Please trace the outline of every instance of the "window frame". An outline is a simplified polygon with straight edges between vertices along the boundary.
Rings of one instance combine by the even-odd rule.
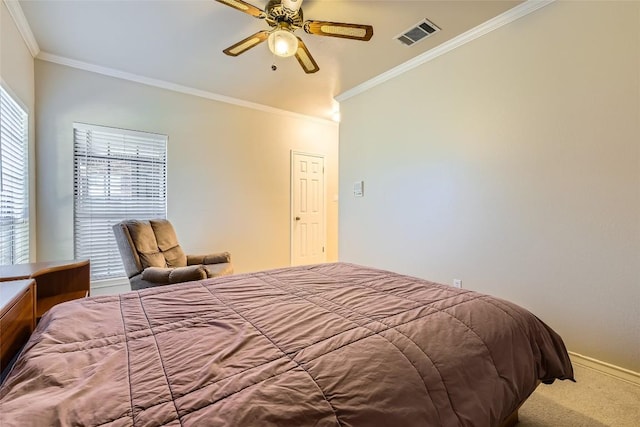
[[[120,128],[75,122],[73,126],[73,144],[74,176],[73,191],[74,215],[73,224],[74,258],[91,259],[91,283],[127,278],[125,272],[112,229],[113,225],[125,219],[140,219],[166,218],[167,208],[167,161],[168,135]]]
[[[31,252],[31,191],[29,131],[31,117],[29,110],[19,97],[6,85],[4,81],[0,79],[0,102],[8,112],[3,110],[0,120],[0,129],[5,129],[0,138],[0,221],[2,221],[3,211],[9,212],[6,217],[12,219],[10,227],[3,228],[0,224],[0,241],[9,242],[8,255],[0,244],[0,264],[20,264],[30,262]],[[3,197],[3,193],[15,193],[16,189],[20,192],[16,195]],[[2,123],[3,119],[15,121],[13,123]],[[12,159],[4,155],[11,150]],[[6,138],[18,136],[8,143]],[[11,178],[7,171],[10,166],[12,170]],[[3,190],[10,185],[13,186],[11,190]],[[9,113],[18,113],[8,116]],[[12,129],[6,130],[11,125]],[[5,240],[9,235],[9,239]]]

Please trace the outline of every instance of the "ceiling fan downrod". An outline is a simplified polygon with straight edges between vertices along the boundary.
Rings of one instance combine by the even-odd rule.
[[[303,0],[282,0],[282,6],[292,12],[297,12],[300,8]]]

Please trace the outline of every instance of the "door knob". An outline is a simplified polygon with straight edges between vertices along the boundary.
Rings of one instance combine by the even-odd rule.
[[[298,216],[296,216],[295,219],[297,221],[299,221],[301,218]]]

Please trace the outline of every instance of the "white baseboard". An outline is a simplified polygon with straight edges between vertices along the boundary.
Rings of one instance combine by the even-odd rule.
[[[623,381],[631,383],[640,387],[640,373],[623,368],[573,352],[569,351],[569,353],[572,363],[595,370],[604,374],[614,377]]]

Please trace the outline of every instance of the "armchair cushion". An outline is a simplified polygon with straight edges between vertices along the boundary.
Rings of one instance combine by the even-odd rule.
[[[164,255],[159,250],[158,244],[153,229],[148,221],[131,221],[128,225],[129,232],[132,240],[139,255],[143,270],[149,267],[166,267],[167,265]]]
[[[196,280],[201,280],[207,278],[207,272],[203,266],[198,265],[182,267],[170,268],[149,267],[142,272],[142,279],[146,281],[161,284],[170,284]]]
[[[166,267],[182,267],[187,266],[187,257],[178,242],[177,236],[172,225],[168,220],[159,219],[149,221],[155,235],[157,242],[157,247],[162,252],[163,256],[166,260]]]
[[[187,255],[187,265],[202,264],[207,264],[230,263],[230,252],[222,252],[218,253],[203,255]]]

